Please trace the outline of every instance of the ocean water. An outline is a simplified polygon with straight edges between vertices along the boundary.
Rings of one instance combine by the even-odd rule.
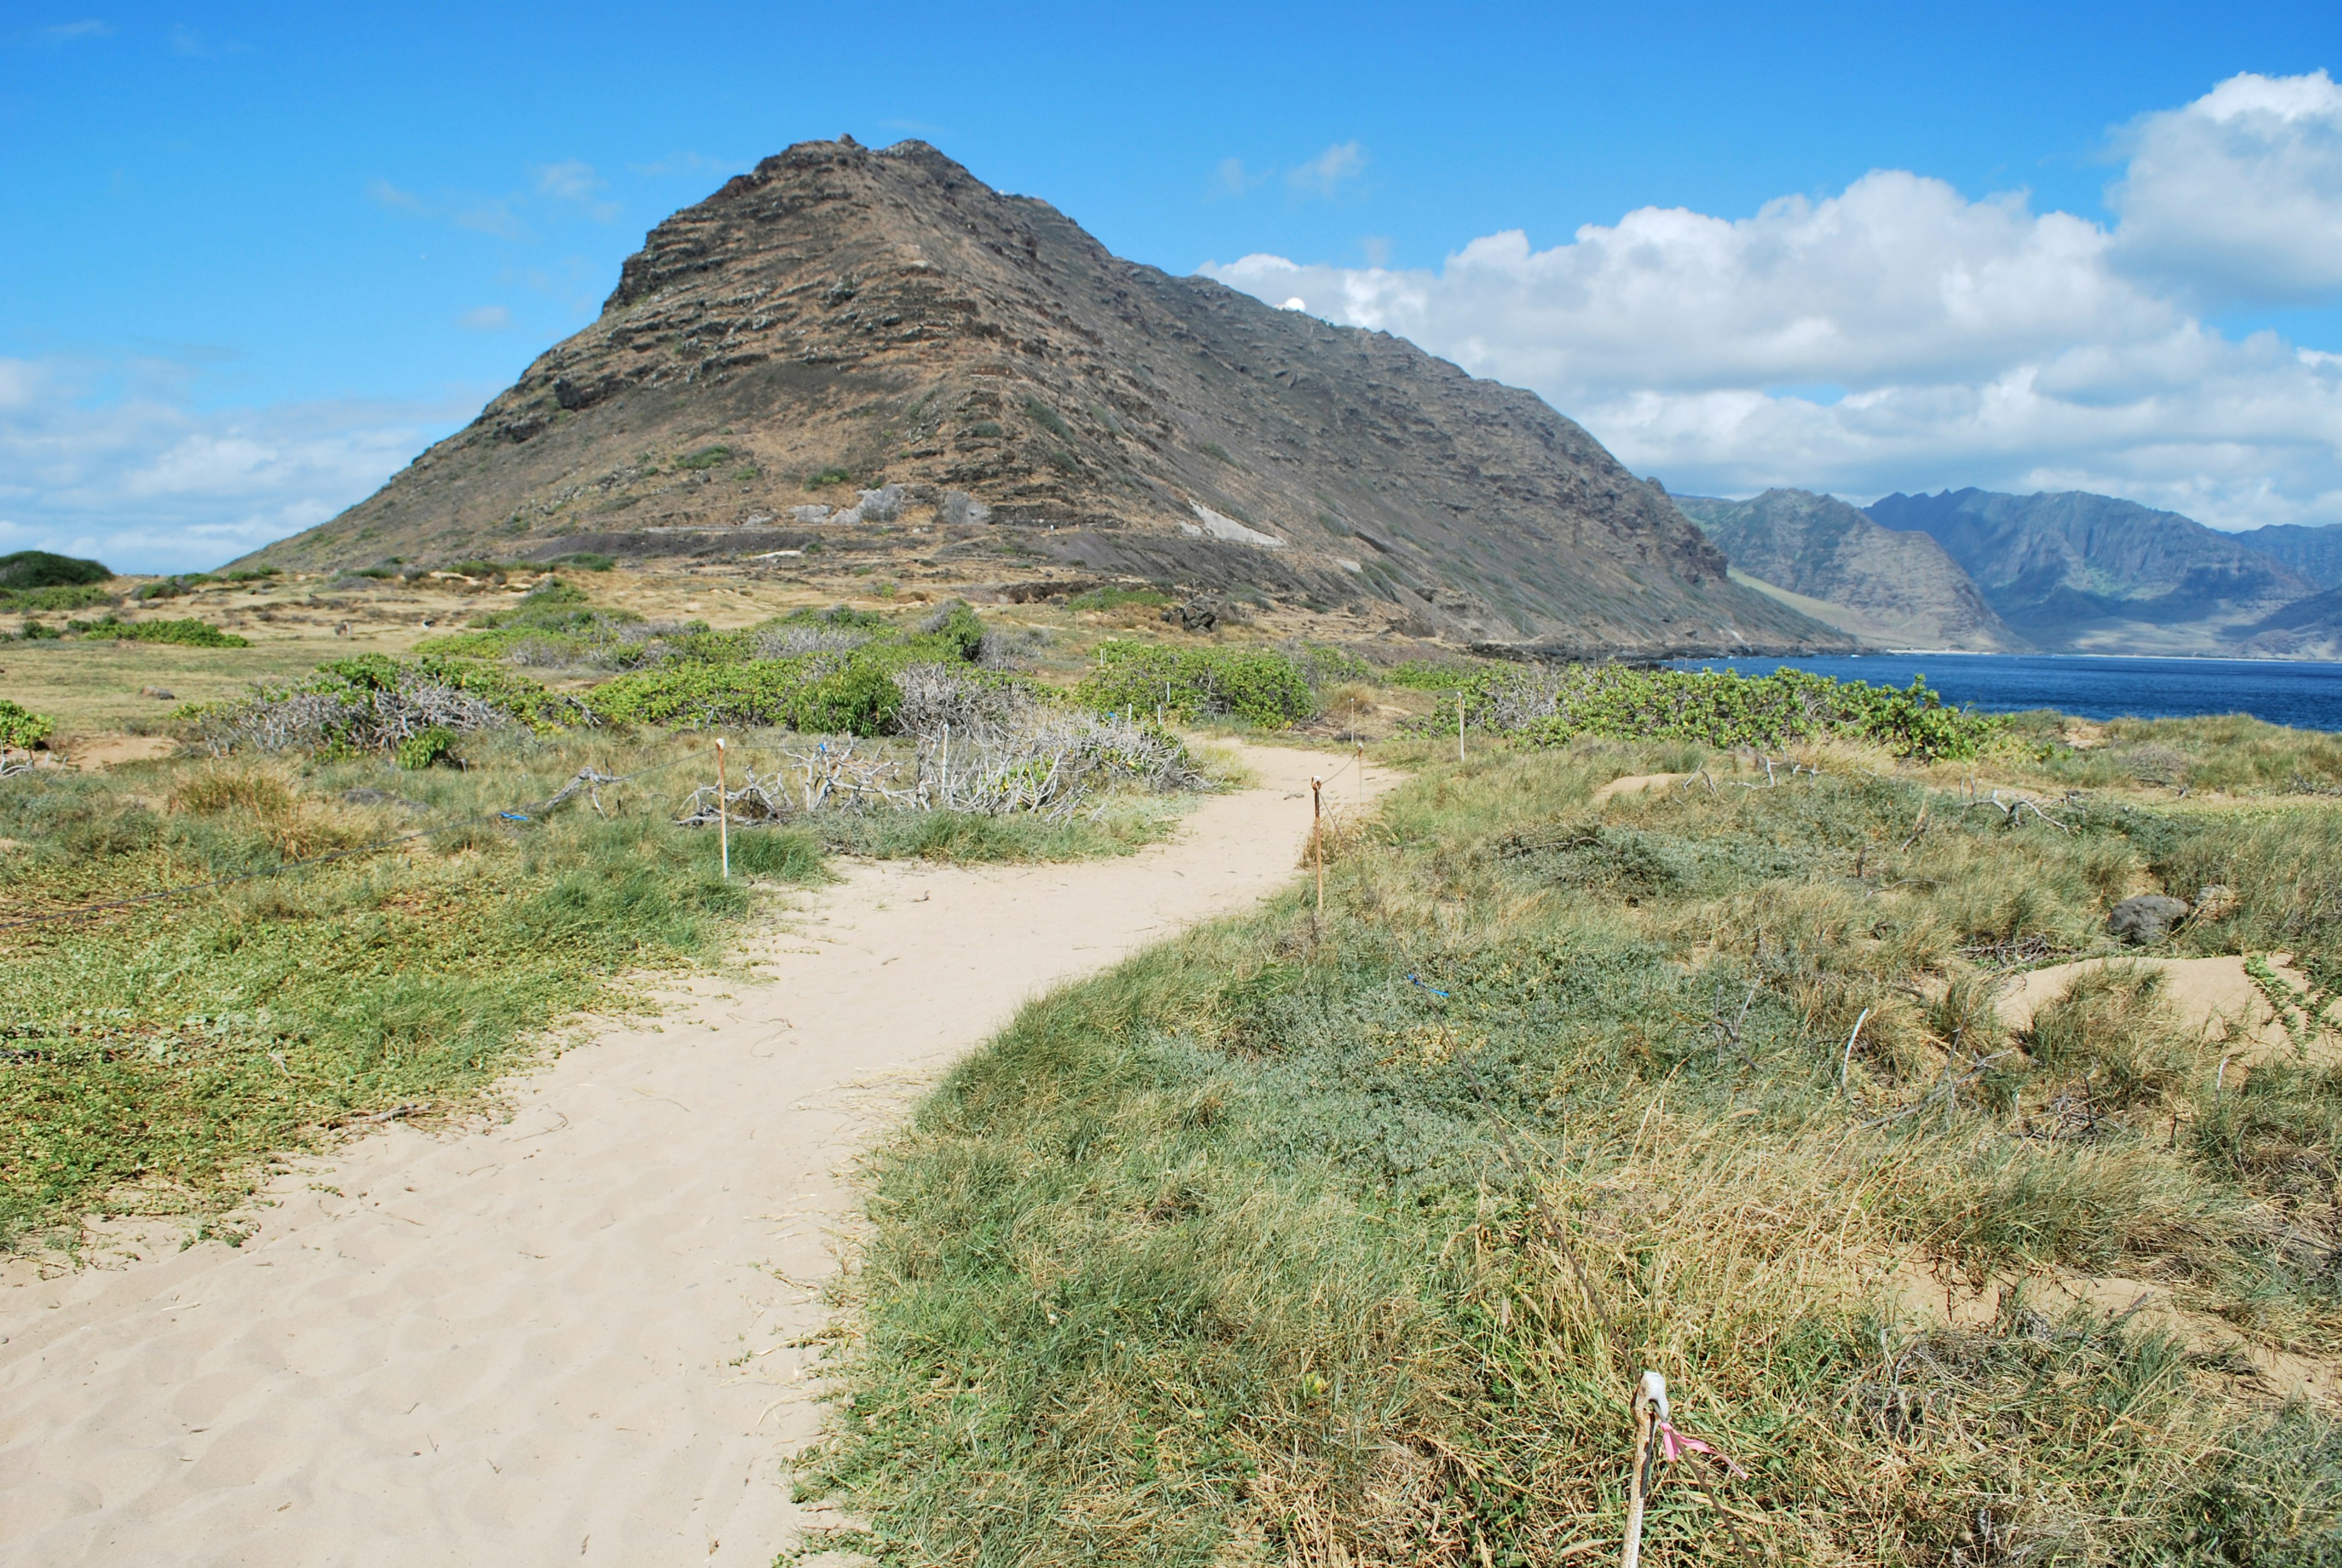
[[[1902,654],[1784,659],[1742,658],[1677,661],[1676,669],[1728,668],[1756,676],[1787,665],[1845,680],[1905,687],[1918,674],[1949,703],[2000,713],[2048,707],[2086,718],[2192,716],[2244,713],[2277,724],[2342,732],[2342,664],[2180,658],[1938,654]]]

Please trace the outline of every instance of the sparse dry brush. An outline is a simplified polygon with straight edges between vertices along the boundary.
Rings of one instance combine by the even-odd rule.
[[[2234,885],[2242,897],[2182,930],[2179,952],[2265,951],[2278,933],[2321,986],[2342,977],[2342,900],[2282,882],[2335,828],[2322,807],[2232,818],[2173,815],[2090,797],[2056,802],[2065,826],[1962,807],[1964,791],[1807,754],[1823,771],[1732,775],[1589,804],[1604,779],[1699,759],[1586,744],[1456,766],[1419,750],[1420,774],[1361,826],[1327,835],[1327,922],[1291,895],[1040,1002],[951,1080],[881,1162],[846,1409],[808,1476],[874,1521],[861,1544],[888,1561],[1502,1564],[1606,1560],[1619,1543],[1631,1375],[1646,1365],[1667,1373],[1679,1421],[1748,1469],[1745,1479],[1690,1458],[1660,1487],[1646,1532],[1646,1561],[1860,1564],[2328,1561],[2342,1551],[2342,1433],[2321,1410],[2282,1406],[2245,1354],[2342,1354],[2342,1221],[2334,1204],[2342,1074],[2327,1055],[2223,1069],[2227,1045],[2181,1024],[2148,972],[2112,966],[2014,1030],[1998,1016],[1987,958],[2038,939],[2060,953],[2107,952],[2106,907],[2143,886]],[[2052,1283],[2136,1281],[2199,1327],[2075,1304]],[[1947,1291],[1977,1309],[1946,1320]]]

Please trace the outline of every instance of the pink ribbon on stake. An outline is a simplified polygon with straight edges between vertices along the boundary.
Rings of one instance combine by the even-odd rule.
[[[1680,1433],[1663,1418],[1656,1423],[1664,1459],[1670,1463],[1677,1461],[1683,1451],[1696,1452],[1718,1461],[1736,1477],[1746,1478],[1750,1473],[1730,1457],[1701,1440]]]

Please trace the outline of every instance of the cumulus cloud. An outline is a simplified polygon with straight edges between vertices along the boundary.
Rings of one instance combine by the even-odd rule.
[[[1436,269],[1341,268],[1260,255],[1202,270],[1276,305],[1300,296],[1325,318],[1402,335],[1478,374],[1528,386],[1583,422],[1638,472],[1660,474],[1674,488],[1744,494],[1777,483],[1863,495],[1947,484],[2107,489],[2226,524],[2342,520],[2342,358],[2294,348],[2267,332],[2237,341],[2204,322],[2197,290],[2139,264],[2181,255],[2177,228],[2145,226],[2173,176],[2135,162],[2124,178],[2121,226],[2033,208],[2020,193],[1969,200],[1944,182],[1901,171],[1873,172],[1836,195],[1781,197],[1744,219],[1647,207],[1539,251],[1517,230],[1473,240]],[[2235,79],[2175,115],[2247,120],[2273,171],[2255,188],[2342,225],[2342,191],[2323,196],[2303,153],[2322,132],[2273,133],[2286,108],[2314,121],[2336,89],[2323,77]],[[2342,263],[2339,252],[2287,263],[2297,279]],[[2145,150],[2166,117],[2147,116],[2136,132]],[[2225,278],[2244,275],[2234,257],[2211,256]]]
[[[32,547],[99,557],[121,571],[205,569],[333,515],[370,493],[420,449],[468,415],[477,399],[455,398],[429,404],[345,401],[211,411],[196,406],[197,382],[185,365],[166,362],[0,358],[0,553]]]
[[[2128,169],[2107,195],[2121,221],[2117,235],[2123,258],[2148,273],[2187,284],[2203,294],[2283,303],[2315,301],[2342,289],[2342,89],[2322,70],[2308,75],[2275,78],[2249,73],[2232,77],[2184,108],[2143,116],[2126,137]]]

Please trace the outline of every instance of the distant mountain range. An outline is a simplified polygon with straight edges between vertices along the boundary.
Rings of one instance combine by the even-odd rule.
[[[1897,648],[2011,652],[2027,645],[2005,623],[1961,566],[1928,534],[1885,528],[1859,509],[1833,496],[1777,488],[1746,502],[1693,496],[1676,497],[1677,505],[1724,551],[1737,579],[1869,643]]]
[[[2227,535],[2239,543],[2274,556],[2323,589],[2342,588],[2342,525],[2306,526],[2296,524],[2274,524]]]
[[[2184,516],[2121,499],[2080,492],[2044,493],[2024,497],[1966,488],[1932,496],[1888,495],[1866,510],[1886,527],[1928,533],[1964,568],[2010,626],[2038,646],[2056,651],[2195,654],[2239,651],[2285,606],[2317,593],[2319,585],[2273,555]]]
[[[1891,646],[2328,659],[2342,657],[2342,526],[2278,525],[2225,534],[2184,515],[2084,491],[2015,495],[1970,488],[1931,495],[1893,494],[1860,510],[1829,496],[1778,489],[1745,502],[1684,497],[1677,504],[1721,547],[1740,580],[1868,641]]]

